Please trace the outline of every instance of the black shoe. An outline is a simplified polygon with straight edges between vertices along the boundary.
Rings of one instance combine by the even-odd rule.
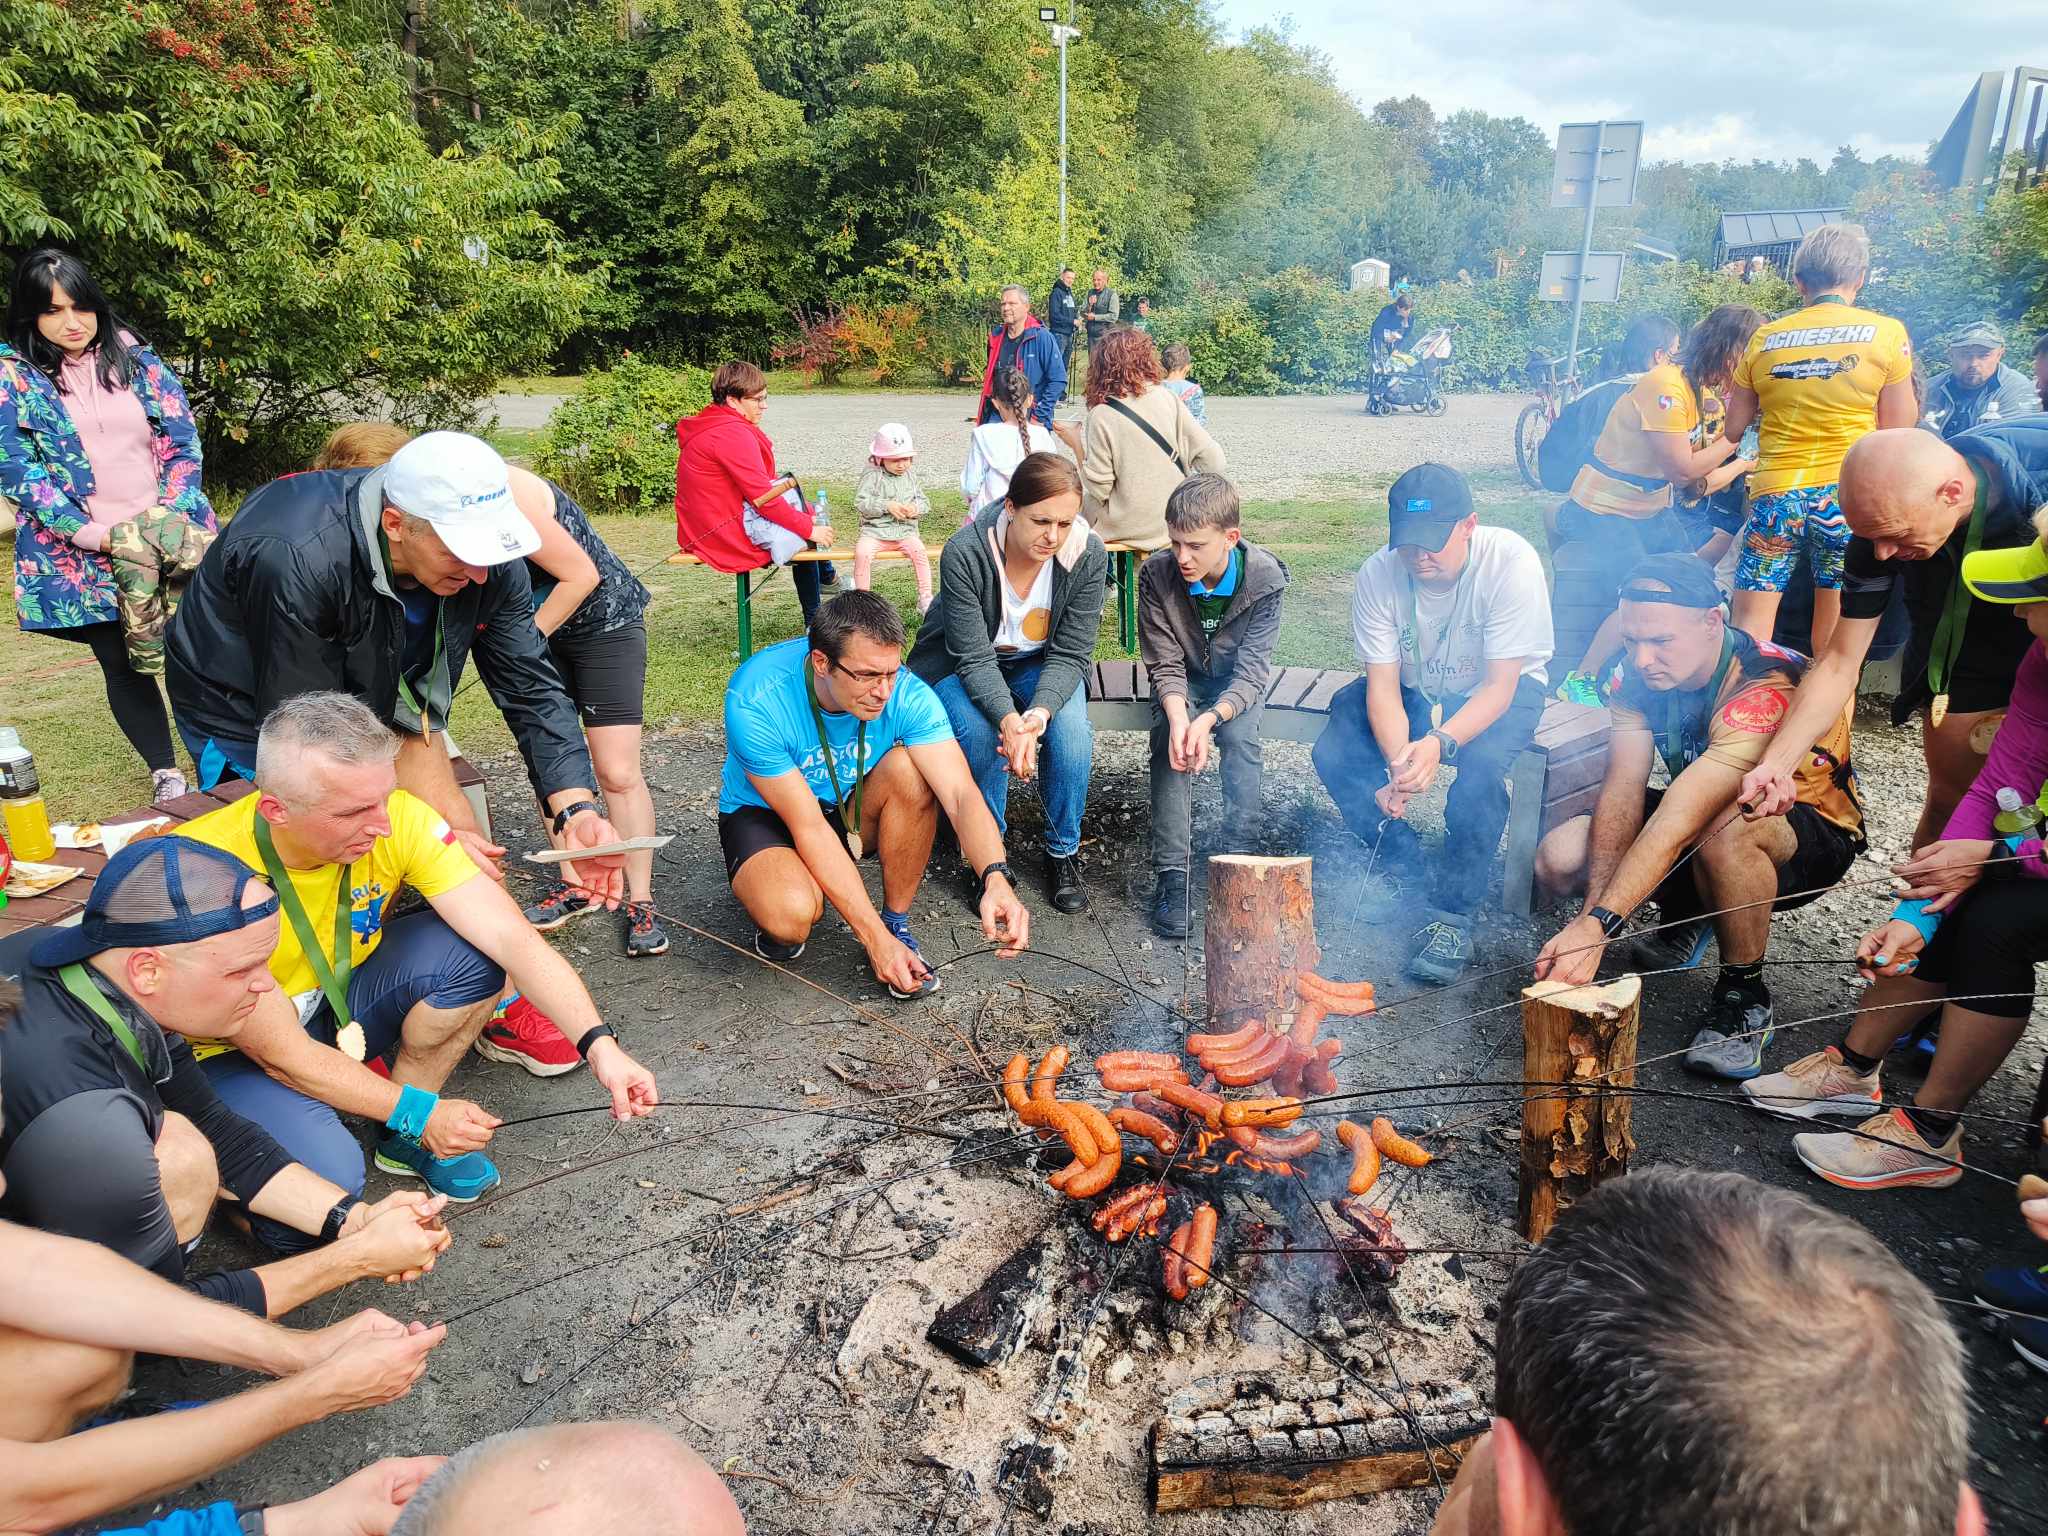
[[[754,945],[755,952],[764,959],[777,963],[787,963],[801,957],[806,945],[802,941],[792,944],[786,944],[775,940],[757,929]]]
[[[1172,940],[1180,940],[1188,937],[1190,930],[1189,876],[1186,870],[1169,869],[1158,871],[1150,916],[1151,927],[1158,936]]]
[[[1071,914],[1087,909],[1088,900],[1077,855],[1062,856],[1047,855],[1047,878],[1054,907],[1061,912]]]

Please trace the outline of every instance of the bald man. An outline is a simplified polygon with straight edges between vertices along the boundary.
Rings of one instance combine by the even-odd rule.
[[[1967,549],[2020,547],[2035,539],[2031,515],[2048,500],[2048,415],[2032,415],[1944,440],[1917,428],[1877,430],[1858,440],[1842,463],[1839,499],[1853,536],[1846,555],[1841,619],[1824,653],[1807,674],[1771,749],[1743,781],[1741,797],[1752,818],[1782,814],[1792,803],[1804,744],[1826,729],[1849,700],[1895,583],[1903,581],[1911,628],[1893,720],[1898,725],[1923,708],[1928,789],[1912,844],[1917,849],[1936,836],[1982,764],[1986,744],[1978,733],[2004,709],[2031,636],[2005,609],[1977,601],[1960,584],[1960,560]]]
[[[745,1536],[745,1520],[728,1490],[707,1462],[682,1441],[653,1425],[620,1420],[516,1430],[489,1438],[452,1457],[407,1504],[390,1536],[627,1536]]]

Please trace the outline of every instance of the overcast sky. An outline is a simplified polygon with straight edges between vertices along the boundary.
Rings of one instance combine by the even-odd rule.
[[[1824,166],[1838,145],[1849,143],[1867,158],[1888,152],[1918,156],[1942,134],[1981,72],[2028,64],[2048,69],[2048,4],[2041,0],[1864,0],[1801,0],[1764,6],[1719,8],[1612,0],[1528,4],[1499,0],[1423,0],[1365,5],[1356,0],[1217,0],[1218,13],[1234,30],[1294,18],[1297,39],[1330,54],[1341,82],[1366,109],[1387,96],[1421,95],[1441,114],[1467,107],[1526,117],[1553,135],[1559,121],[1644,119],[1648,157],[1699,160],[1812,157]]]

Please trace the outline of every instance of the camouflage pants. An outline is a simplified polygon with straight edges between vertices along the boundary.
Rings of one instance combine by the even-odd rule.
[[[168,509],[160,507],[112,527],[107,543],[130,666],[137,672],[158,677],[163,672],[164,633],[186,585],[216,535]]]

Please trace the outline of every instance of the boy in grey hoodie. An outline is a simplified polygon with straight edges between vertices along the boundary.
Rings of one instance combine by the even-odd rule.
[[[1260,727],[1288,573],[1276,556],[1242,539],[1239,493],[1224,477],[1205,473],[1186,478],[1169,497],[1165,514],[1170,545],[1147,558],[1138,575],[1138,620],[1141,651],[1153,699],[1150,776],[1155,884],[1150,919],[1155,932],[1166,938],[1185,938],[1189,931],[1189,865],[1192,848],[1192,786],[1213,752],[1220,752],[1227,824],[1239,839],[1249,839],[1258,822],[1263,756]]]

